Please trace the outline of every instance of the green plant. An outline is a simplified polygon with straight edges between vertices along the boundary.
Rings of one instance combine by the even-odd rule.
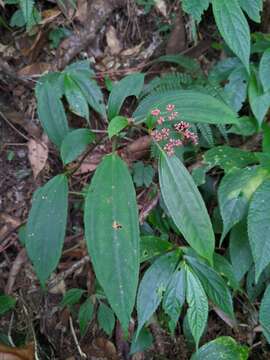
[[[86,191],[82,192],[86,243],[97,279],[110,306],[100,300],[97,315],[100,325],[108,335],[112,334],[116,314],[126,335],[135,304],[138,316],[138,326],[132,342],[132,353],[153,343],[147,327],[155,314],[166,313],[165,326],[174,334],[180,317],[184,315],[186,324],[197,350],[191,359],[217,358],[222,356],[227,359],[248,359],[248,349],[237,344],[233,339],[226,337],[219,338],[201,347],[199,343],[206,329],[209,310],[219,308],[232,323],[236,321],[233,306],[233,295],[245,292],[251,302],[264,292],[258,319],[269,342],[269,279],[270,249],[269,245],[270,209],[270,159],[269,154],[270,134],[267,116],[270,104],[269,71],[269,39],[255,33],[251,40],[249,27],[243,12],[257,22],[263,2],[212,0],[182,1],[183,9],[199,22],[203,12],[211,3],[219,31],[235,56],[230,52],[205,75],[197,62],[178,55],[161,57],[157,61],[174,63],[178,71],[154,78],[149,84],[144,84],[144,73],[131,74],[111,85],[107,104],[95,79],[95,75],[87,61],[76,62],[61,72],[50,73],[42,77],[36,87],[37,109],[40,121],[49,138],[59,150],[64,170],[35,192],[26,230],[25,246],[43,288],[60,260],[66,229],[68,214],[68,187],[75,170],[68,165],[102,141],[110,142],[112,150],[99,164]],[[120,156],[124,137],[135,130],[148,135],[152,142],[150,164],[136,162],[132,169],[133,180],[127,164]],[[140,226],[134,181],[137,187],[149,187],[153,197],[159,188],[161,197],[146,219],[145,227]],[[91,296],[81,305],[78,317],[82,336],[93,316],[95,303]],[[91,128],[90,108],[107,123],[107,135],[97,138]],[[233,134],[241,145],[249,137],[257,139],[258,135],[263,137],[261,147],[253,151],[230,145],[230,138]],[[125,99],[134,95],[139,103],[130,118],[120,113]],[[66,113],[67,106],[73,114],[85,119],[85,128],[71,130]],[[80,288],[66,293],[63,302],[65,306],[79,302],[84,293]],[[228,241],[229,254],[221,256],[215,249]],[[144,263],[144,272],[140,282],[140,263]],[[187,167],[197,165],[191,175]],[[171,242],[172,234],[180,240]],[[214,209],[209,211],[209,202]],[[250,62],[250,51],[254,56]]]

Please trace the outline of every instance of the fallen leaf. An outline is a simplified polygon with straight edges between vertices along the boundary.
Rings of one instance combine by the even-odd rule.
[[[43,24],[41,25],[47,24],[52,21],[60,15],[61,15],[61,11],[57,8],[55,7],[56,8],[49,9],[42,11],[42,21],[38,24]]]
[[[43,62],[39,62],[41,63],[34,63],[23,68],[18,71],[18,75],[21,76],[30,76],[41,75],[51,70],[51,64]]]
[[[87,21],[88,17],[88,0],[77,0],[77,4],[75,16],[74,15],[74,20],[76,20],[83,24]]]
[[[110,52],[112,55],[116,55],[120,53],[122,49],[122,45],[117,36],[116,29],[112,26],[110,26],[106,34],[106,38],[107,44],[110,50]]]
[[[31,165],[34,177],[35,179],[37,176],[44,167],[46,163],[48,156],[48,147],[45,141],[44,140],[38,141],[34,139],[30,139],[28,143],[28,155],[29,161]]]
[[[19,348],[11,347],[0,344],[0,360],[34,360],[34,345],[35,344],[31,343],[25,347],[21,348]]]
[[[158,11],[165,17],[167,17],[167,8],[166,4],[164,0],[155,0],[155,6]]]
[[[121,56],[129,56],[133,55],[133,56],[138,54],[140,51],[144,42],[139,43],[141,44],[134,46],[136,47],[129,48],[121,52]]]

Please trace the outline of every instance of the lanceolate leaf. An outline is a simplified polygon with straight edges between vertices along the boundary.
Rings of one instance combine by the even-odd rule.
[[[248,90],[248,95],[250,104],[252,111],[258,122],[260,126],[261,125],[268,110],[270,105],[270,91],[264,93],[260,83],[259,84],[257,73],[253,71],[250,77],[249,85]]]
[[[89,111],[88,104],[85,97],[84,96],[79,87],[71,77],[67,74],[66,73],[64,80],[64,86],[65,96],[69,104],[70,108],[71,111],[89,121]]]
[[[239,3],[241,7],[247,14],[252,20],[259,23],[261,18],[260,15],[261,10],[262,12],[263,4],[263,0],[238,0]]]
[[[231,360],[247,360],[249,356],[249,349],[245,346],[238,345],[234,339],[230,337],[224,337],[220,337],[206,344],[199,349],[191,358],[191,360]]]
[[[109,138],[111,138],[115,135],[116,135],[126,127],[127,127],[128,123],[128,121],[126,117],[120,116],[115,116],[110,122],[108,128],[108,132]]]
[[[260,63],[259,68],[259,72],[260,80],[263,86],[265,92],[266,92],[270,90],[270,48],[263,53]]]
[[[34,1],[32,0],[19,0],[20,6],[23,13],[24,18],[27,24],[31,19],[34,3]]]
[[[68,125],[63,105],[60,99],[55,95],[54,90],[51,84],[47,80],[41,85],[39,85],[37,95],[37,107],[39,119],[42,125],[50,140],[58,147],[60,147],[63,140],[69,131]]]
[[[136,73],[129,75],[124,78],[114,85],[109,97],[108,104],[108,116],[110,120],[117,116],[125,99],[130,96],[138,96],[142,90],[144,82],[144,74],[140,73]]]
[[[249,73],[250,42],[250,33],[249,26],[245,17],[237,0],[212,0],[212,4],[214,16],[219,30],[222,36],[227,44],[234,53],[238,56],[245,66]]]
[[[150,267],[145,273],[140,284],[138,292],[137,301],[138,323],[137,336],[144,325],[150,318],[158,307],[160,303],[170,281],[179,260],[179,251],[174,251],[158,258]]]
[[[159,166],[159,178],[162,195],[168,210],[175,224],[183,235],[185,239],[190,245],[195,250],[203,257],[205,257],[211,264],[214,250],[214,244],[215,240],[211,222],[203,200],[190,174],[180,160],[176,156],[169,157],[163,152],[160,157]]]
[[[42,285],[44,286],[46,281],[50,275],[55,269],[59,261],[61,255],[65,234],[67,217],[68,201],[68,182],[65,175],[58,175],[52,179],[46,184],[35,192],[34,195],[27,225],[26,247],[28,255],[33,263],[35,271]]]
[[[264,336],[265,336],[269,344],[270,342],[270,296],[270,286],[269,284],[265,291],[260,307],[259,317],[260,323],[262,327]]]
[[[258,167],[248,168],[249,167],[242,169],[236,169],[224,176],[218,190],[218,197],[221,215],[223,222],[223,231],[221,240],[223,240],[226,235],[231,228],[240,221],[241,221],[246,214],[249,200],[253,193],[265,178],[267,172]]]
[[[170,319],[169,326],[172,334],[174,332],[177,322],[181,312],[182,307],[185,301],[186,284],[185,277],[185,269],[178,270],[178,268],[173,275],[164,295],[162,306],[165,312],[169,315]]]
[[[234,318],[232,299],[230,292],[224,280],[220,277],[218,273],[211,268],[206,265],[193,257],[188,257],[187,255],[186,259],[199,279],[209,299],[218,307],[228,315],[232,318]]]
[[[61,145],[61,157],[64,164],[66,164],[73,161],[86,149],[87,145],[91,143],[94,140],[95,136],[90,130],[86,129],[77,129],[68,133],[66,137],[64,139]]]
[[[244,221],[234,226],[230,234],[230,241],[229,246],[230,258],[233,268],[235,276],[238,281],[242,280],[243,276],[247,273],[251,266],[253,262],[251,251],[248,239],[248,237],[246,221]]]
[[[270,180],[268,179],[263,182],[258,188],[252,197],[249,209],[248,216],[248,228],[249,240],[253,257],[255,264],[255,270],[256,274],[255,278],[257,283],[259,277],[262,272],[270,262]]]
[[[105,157],[97,169],[90,185],[86,199],[84,219],[87,244],[97,278],[103,288],[109,302],[120,321],[123,329],[127,330],[132,310],[134,305],[139,273],[139,229],[138,214],[135,191],[130,174],[126,165],[117,155],[112,154]]]
[[[161,109],[161,115],[166,113],[166,106],[169,104],[175,104],[175,109],[178,114],[175,119],[176,121],[185,119],[186,121],[195,122],[200,122],[216,124],[230,124],[237,123],[237,114],[223,102],[207,94],[191,90],[171,90],[162,93],[162,97],[160,94],[154,94],[149,96],[142,100],[138,107],[134,112],[133,117],[136,123],[143,122],[147,117],[151,111],[157,108]]]
[[[92,79],[94,73],[89,67],[89,61],[81,61],[70,65],[65,69],[64,73],[69,75],[79,88],[90,106],[91,107],[104,118],[106,118],[106,110],[102,93],[96,81]]]
[[[208,303],[206,295],[202,286],[199,280],[196,275],[194,275],[192,271],[187,268],[186,275],[187,288],[186,299],[189,307],[187,313],[187,317],[189,326],[197,347],[198,349],[199,342],[205,328],[207,322],[208,314]]]
[[[182,0],[182,4],[183,10],[193,17],[195,20],[199,22],[201,20],[201,16],[204,11],[208,8],[210,1],[211,0]]]

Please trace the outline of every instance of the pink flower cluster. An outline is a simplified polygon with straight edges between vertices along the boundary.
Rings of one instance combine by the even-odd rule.
[[[182,146],[185,142],[191,141],[194,145],[198,144],[198,138],[196,134],[190,130],[190,124],[186,122],[182,121],[173,125],[173,129],[181,136],[181,140],[177,139],[170,138],[170,128],[165,127],[160,130],[154,130],[151,134],[154,140],[158,142],[168,140],[166,144],[165,144],[163,148],[166,153],[170,156],[174,155],[176,147]],[[178,112],[174,111],[176,105],[168,104],[166,108],[168,115],[167,120],[170,121],[174,120],[178,114]],[[161,116],[161,112],[159,108],[152,110],[151,114],[157,118],[157,125],[162,125],[165,121],[165,117]]]
[[[168,154],[166,155],[170,156],[174,155],[175,151],[174,148],[177,147],[182,146],[183,144],[181,140],[175,139],[177,140],[173,139],[169,139],[168,143],[164,146],[164,151]]]
[[[189,130],[190,124],[186,122],[182,121],[174,125],[175,130],[180,134],[183,136],[183,140],[187,140],[191,141],[194,145],[197,145],[198,143],[198,139],[197,135],[193,132]]]
[[[160,142],[160,141],[168,139],[170,133],[170,129],[166,128],[164,128],[159,131],[160,130],[156,130],[152,131],[151,136],[152,134],[153,139],[158,142]]]

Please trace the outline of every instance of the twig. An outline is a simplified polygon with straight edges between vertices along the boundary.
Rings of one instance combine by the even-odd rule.
[[[8,338],[9,342],[12,347],[15,347],[15,345],[12,338],[11,333],[13,323],[14,317],[14,312],[12,312],[12,313],[8,329]]]
[[[83,352],[79,344],[78,339],[75,332],[73,324],[72,318],[71,315],[69,318],[69,322],[72,335],[77,348],[78,352],[81,357],[81,358],[86,359],[87,359],[87,355]]]
[[[90,261],[90,260],[89,256],[84,256],[82,259],[77,262],[74,263],[70,268],[65,271],[61,273],[54,279],[48,283],[48,290],[52,289],[54,287],[60,282],[73,273],[78,269],[85,265],[86,263]]]
[[[159,200],[159,192],[146,206],[141,209],[139,216],[139,220],[140,224],[143,224],[144,221],[152,210],[157,204]]]
[[[99,145],[106,136],[106,134],[102,134],[98,141],[96,141],[94,145],[89,148],[87,152],[83,155],[79,162],[74,169],[73,169],[69,172],[68,173],[69,176],[72,176],[81,166],[83,162],[90,153]]]
[[[14,126],[10,121],[11,120],[8,120],[6,116],[0,111],[0,115],[9,126],[22,137],[26,140],[29,141],[30,139]]]
[[[11,294],[17,276],[21,269],[21,268],[26,261],[27,259],[27,257],[25,249],[22,249],[17,256],[12,265],[9,275],[6,287],[5,286],[5,291],[7,294]]]

